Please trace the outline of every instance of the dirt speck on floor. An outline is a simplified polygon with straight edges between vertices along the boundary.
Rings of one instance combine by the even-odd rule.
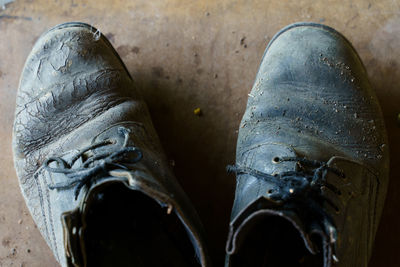
[[[159,66],[154,66],[156,67],[152,67],[152,74],[157,77],[160,78],[162,78],[164,74],[164,70],[163,68]]]
[[[5,247],[9,247],[10,243],[10,239],[8,238],[3,238],[2,241],[2,246]]]

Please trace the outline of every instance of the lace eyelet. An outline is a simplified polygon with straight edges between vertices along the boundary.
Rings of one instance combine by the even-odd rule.
[[[335,208],[335,212],[336,214],[340,214],[340,209],[336,207]]]
[[[276,157],[272,158],[272,163],[277,164],[281,162],[279,161],[281,161],[279,157]]]

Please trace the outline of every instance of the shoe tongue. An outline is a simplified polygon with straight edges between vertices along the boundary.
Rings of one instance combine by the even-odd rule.
[[[310,221],[305,217],[295,211],[288,209],[282,209],[282,206],[277,207],[275,202],[272,201],[265,198],[260,198],[251,204],[236,217],[230,224],[230,229],[226,249],[227,255],[232,255],[238,252],[247,235],[257,221],[265,219],[265,217],[276,216],[283,218],[290,222],[297,231],[303,241],[306,248],[313,256],[321,252],[323,253],[323,266],[326,267],[331,266],[332,250],[328,237],[323,230],[320,222],[314,221]],[[277,229],[271,229],[271,231],[275,231]],[[315,241],[320,239],[322,242]]]

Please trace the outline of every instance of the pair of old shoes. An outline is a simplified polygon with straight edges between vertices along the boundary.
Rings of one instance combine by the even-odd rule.
[[[62,266],[211,266],[201,225],[192,205],[175,179],[162,150],[147,109],[122,61],[106,38],[90,25],[79,23],[66,23],[51,29],[38,40],[28,58],[22,74],[17,99],[13,144],[15,165],[23,194],[36,224]],[[227,168],[237,176],[237,186],[226,249],[226,266],[366,266],[370,257],[374,238],[383,206],[388,180],[388,149],[385,129],[379,105],[362,63],[351,44],[341,34],[326,26],[310,23],[298,23],[286,27],[275,36],[266,49],[239,130],[236,164]]]

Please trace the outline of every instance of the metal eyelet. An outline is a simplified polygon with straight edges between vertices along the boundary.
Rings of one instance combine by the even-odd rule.
[[[273,157],[272,159],[272,163],[277,164],[281,162],[281,159],[278,157]]]
[[[336,214],[340,214],[340,209],[336,207],[335,206],[335,210]]]

